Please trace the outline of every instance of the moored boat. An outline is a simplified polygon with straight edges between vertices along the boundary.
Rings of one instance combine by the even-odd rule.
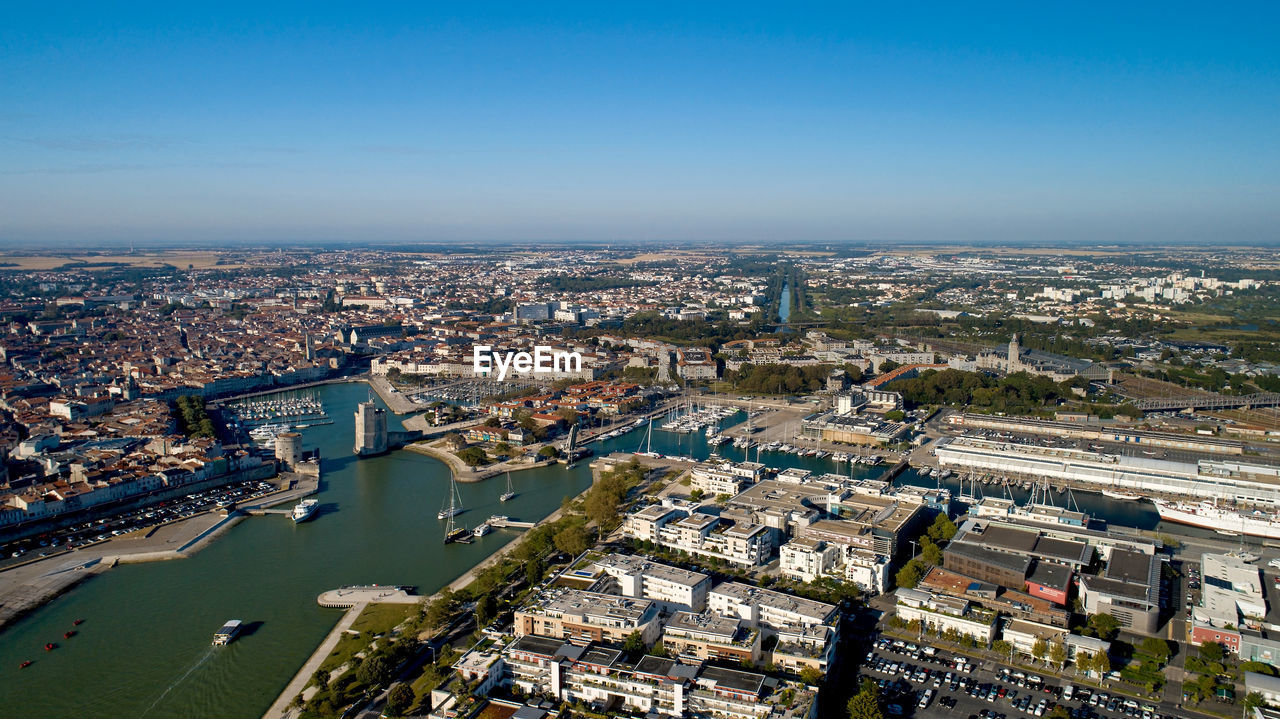
[[[1219,507],[1210,502],[1191,503],[1183,502],[1173,502],[1158,499],[1152,500],[1162,520],[1209,529],[1227,536],[1239,534],[1272,539],[1280,539],[1280,520],[1275,515],[1260,511],[1249,512]]]
[[[319,506],[318,500],[312,499],[305,499],[293,508],[291,515],[292,520],[296,523],[301,523],[312,519]]]

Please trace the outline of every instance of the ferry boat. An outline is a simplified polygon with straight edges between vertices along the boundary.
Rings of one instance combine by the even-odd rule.
[[[507,484],[506,491],[500,495],[499,500],[503,502],[509,501],[517,496],[513,489],[511,481],[510,472],[507,472]]]
[[[486,522],[482,522],[472,531],[472,535],[477,538],[482,537],[488,534],[492,531],[492,527]]]
[[[1205,528],[1228,536],[1236,534],[1274,539],[1280,539],[1280,519],[1276,515],[1260,511],[1244,511],[1218,507],[1207,501],[1198,503],[1174,502],[1157,499],[1152,499],[1161,520]]]
[[[312,499],[305,499],[293,508],[291,515],[292,519],[295,524],[305,522],[312,519],[319,506],[318,500]]]
[[[212,643],[215,645],[226,645],[233,641],[240,631],[242,626],[242,620],[234,619],[226,622],[215,634]]]

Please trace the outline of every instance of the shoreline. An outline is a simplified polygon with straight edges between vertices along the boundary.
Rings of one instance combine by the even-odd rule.
[[[477,471],[468,466],[452,452],[427,444],[417,443],[405,445],[401,449],[430,457],[442,462],[450,469],[454,480],[463,483],[475,483],[484,481],[498,475],[507,473],[554,466],[557,460],[541,460],[530,463],[522,463],[514,464],[509,461],[494,464],[481,471]]]

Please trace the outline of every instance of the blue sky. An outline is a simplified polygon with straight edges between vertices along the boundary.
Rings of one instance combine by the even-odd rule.
[[[0,7],[0,243],[114,241],[382,241],[697,240],[908,242],[1276,242],[1280,238],[1280,45],[1274,40],[1280,5],[1269,3],[1206,4],[828,4],[592,3],[584,5],[423,3],[424,8],[367,10],[221,4],[200,10],[185,2],[123,8],[13,2]]]

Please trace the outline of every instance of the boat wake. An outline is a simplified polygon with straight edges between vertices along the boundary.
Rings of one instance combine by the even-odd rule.
[[[140,719],[146,716],[175,688],[179,685],[213,656],[216,648],[211,646],[207,648],[204,654],[176,680],[169,685],[139,716]]]

